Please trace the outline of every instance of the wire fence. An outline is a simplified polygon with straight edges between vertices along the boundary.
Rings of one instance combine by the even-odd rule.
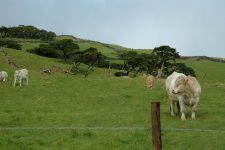
[[[140,127],[103,127],[99,126],[93,127],[77,127],[73,126],[63,127],[47,127],[41,126],[43,127],[0,127],[0,131],[11,130],[97,130],[107,130],[128,131],[136,131],[141,130],[139,131],[147,130],[151,130],[150,128]],[[182,131],[199,132],[207,132],[224,133],[225,135],[225,130],[208,129],[194,128],[161,128],[162,131]]]

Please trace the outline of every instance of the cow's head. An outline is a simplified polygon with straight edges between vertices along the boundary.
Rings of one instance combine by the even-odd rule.
[[[181,95],[185,93],[186,92],[187,82],[188,84],[188,79],[184,76],[180,76],[176,79],[174,89],[172,91],[173,94],[177,94]]]

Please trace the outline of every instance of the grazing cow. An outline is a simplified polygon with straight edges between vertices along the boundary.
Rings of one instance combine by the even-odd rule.
[[[1,81],[5,82],[8,77],[8,76],[7,72],[3,71],[1,71],[0,74],[0,81]]]
[[[26,69],[22,69],[20,70],[16,70],[14,76],[14,85],[13,85],[14,87],[17,83],[18,84],[21,86],[22,82],[25,81],[26,81],[26,85],[28,85],[28,70]]]
[[[196,79],[195,77],[187,76],[181,73],[174,72],[169,76],[167,77],[166,82],[166,90],[168,94],[169,98],[170,110],[171,115],[174,115],[174,105],[175,103],[179,103],[180,110],[181,114],[181,120],[185,120],[185,105],[192,107],[192,116],[191,114],[192,119],[195,119],[195,114],[196,108],[198,104],[201,92],[201,88],[199,83]]]
[[[153,86],[154,81],[155,77],[153,75],[149,75],[146,80],[146,86],[150,88]]]

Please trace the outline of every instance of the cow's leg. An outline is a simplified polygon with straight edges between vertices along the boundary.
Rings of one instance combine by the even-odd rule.
[[[174,116],[174,103],[171,97],[169,100],[170,106],[170,110],[171,116]]]
[[[176,102],[177,108],[177,114],[181,113],[180,112],[180,107],[179,102]]]
[[[181,115],[181,120],[185,120],[186,119],[185,114],[185,108],[184,101],[183,97],[179,97],[179,102]]]
[[[22,79],[20,79],[19,81],[20,87],[22,83]]]
[[[26,85],[28,85],[28,75],[26,78]]]
[[[16,79],[14,79],[14,83],[13,86],[17,85],[16,84]]]
[[[199,100],[199,98],[196,98],[196,100],[192,108],[192,113],[191,118],[194,119],[195,119],[195,114],[196,108],[198,104]]]

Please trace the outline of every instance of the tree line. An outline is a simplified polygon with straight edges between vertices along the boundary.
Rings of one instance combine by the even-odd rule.
[[[0,38],[23,38],[34,39],[38,39],[46,41],[53,41],[56,36],[56,34],[54,32],[36,28],[37,27],[31,26],[20,25],[18,26],[13,27],[9,27],[1,26],[0,29]]]
[[[123,70],[124,74],[135,76],[139,73],[153,74],[158,77],[166,77],[174,71],[182,72],[188,75],[196,76],[194,71],[192,68],[188,67],[183,63],[177,63],[176,60],[180,58],[180,56],[176,49],[172,48],[169,46],[162,46],[154,48],[152,53],[148,54],[144,53],[140,54],[134,51],[117,51],[118,60],[122,60],[123,63],[117,63],[112,60],[112,58],[105,56],[95,48],[91,47],[85,50],[80,50],[79,45],[75,43],[72,39],[64,39],[59,41],[51,42],[48,44],[42,44],[38,47],[33,49],[28,50],[28,52],[37,54],[43,56],[48,57],[59,58],[63,59],[67,63],[71,63],[71,71],[75,73],[79,70],[80,64],[83,63],[88,66],[87,70],[85,74],[86,78],[91,70],[92,72],[94,67]]]

